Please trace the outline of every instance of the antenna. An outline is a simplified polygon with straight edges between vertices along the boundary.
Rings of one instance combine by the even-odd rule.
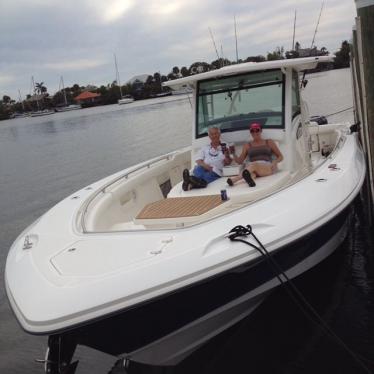
[[[239,59],[238,56],[238,51],[237,36],[236,21],[235,14],[234,17],[234,26],[235,34],[236,50],[236,58],[237,64]]]
[[[293,35],[292,50],[293,52],[295,49],[295,35],[296,23],[296,19],[297,11],[295,10],[294,24]]]
[[[210,28],[210,27],[208,28],[210,33],[211,37],[215,50],[218,60],[220,59],[218,52],[213,36],[212,32]]]
[[[311,50],[313,47],[315,39],[319,24],[322,13],[323,8],[324,4],[324,2],[322,2],[321,8],[318,19],[314,34],[311,45]]]

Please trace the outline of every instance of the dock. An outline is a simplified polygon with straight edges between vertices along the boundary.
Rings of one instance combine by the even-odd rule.
[[[357,12],[357,16],[355,20],[355,25],[353,29],[353,42],[351,54],[351,65],[354,105],[355,109],[354,114],[356,123],[360,123],[360,132],[362,144],[367,158],[367,179],[363,189],[364,198],[367,202],[368,208],[368,217],[371,226],[373,224],[374,210],[374,197],[374,95],[374,0],[355,0]]]

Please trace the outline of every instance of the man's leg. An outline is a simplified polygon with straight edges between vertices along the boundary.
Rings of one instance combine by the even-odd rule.
[[[210,183],[220,178],[221,177],[214,172],[212,171],[207,171],[204,178],[207,183]]]
[[[210,183],[219,178],[221,177],[212,171],[208,171],[201,166],[199,165],[198,165],[194,168],[193,173],[193,175],[198,178],[205,180],[208,183]]]
[[[202,166],[198,165],[194,167],[193,171],[193,175],[198,178],[204,179],[205,181],[205,175],[206,171]]]

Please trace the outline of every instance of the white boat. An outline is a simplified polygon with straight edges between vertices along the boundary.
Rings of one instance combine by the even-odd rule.
[[[149,364],[170,365],[177,363],[211,338],[250,314],[280,282],[264,257],[258,250],[229,239],[226,235],[236,226],[250,224],[256,236],[289,278],[293,278],[324,260],[342,243],[347,231],[351,205],[361,188],[366,172],[364,157],[356,132],[346,124],[319,125],[310,121],[307,107],[300,96],[299,71],[316,67],[318,62],[330,61],[328,56],[235,65],[165,83],[172,88],[186,87],[193,90],[195,112],[191,147],[178,150],[121,171],[76,192],[59,203],[21,233],[10,249],[5,270],[6,291],[12,308],[23,329],[32,334],[50,335],[45,366],[49,373],[58,373],[69,364],[77,344],[88,346],[110,354]],[[275,139],[284,156],[280,171],[270,176],[256,179],[256,187],[250,188],[243,182],[229,188],[224,177],[202,189],[182,191],[182,169],[193,167],[197,150],[208,141],[207,130],[210,125],[220,126],[223,140],[240,147],[248,140],[248,124],[254,121],[263,124],[263,137]],[[228,199],[222,202],[220,194],[226,188]],[[247,237],[248,241],[256,245],[253,237]]]
[[[56,107],[55,110],[57,112],[64,112],[68,111],[77,110],[82,108],[81,105],[75,104],[71,104],[69,105],[60,107]]]
[[[126,104],[130,103],[134,101],[134,98],[130,96],[124,96],[120,99],[118,99],[118,103],[119,105]]]
[[[13,113],[11,117],[12,118],[22,118],[29,117],[29,114],[26,112],[21,112],[23,113],[15,112],[17,113]]]
[[[118,68],[116,55],[114,54],[115,65],[116,75],[116,80],[119,87],[120,95],[121,98],[117,101],[119,105],[126,104],[130,103],[134,101],[134,98],[130,95],[123,95],[122,90],[120,79],[119,71]]]
[[[64,102],[62,105],[55,107],[55,111],[58,112],[63,112],[81,109],[82,108],[81,105],[77,104],[72,104],[68,105],[65,88],[64,85],[63,77],[61,75],[60,80],[59,87],[59,91],[61,90],[63,93],[64,98]]]
[[[55,112],[51,110],[46,109],[44,110],[40,110],[31,112],[30,115],[32,117],[36,117],[50,115],[55,113]]]

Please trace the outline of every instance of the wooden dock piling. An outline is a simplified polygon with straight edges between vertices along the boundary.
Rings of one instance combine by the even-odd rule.
[[[368,201],[369,212],[369,216],[373,218],[374,208],[373,202],[374,200],[374,100],[374,0],[355,0],[357,11],[356,25],[353,31],[353,46],[351,56],[351,64],[356,122],[361,122],[361,136],[363,145],[367,158],[367,164],[368,168],[367,181],[364,192]]]

